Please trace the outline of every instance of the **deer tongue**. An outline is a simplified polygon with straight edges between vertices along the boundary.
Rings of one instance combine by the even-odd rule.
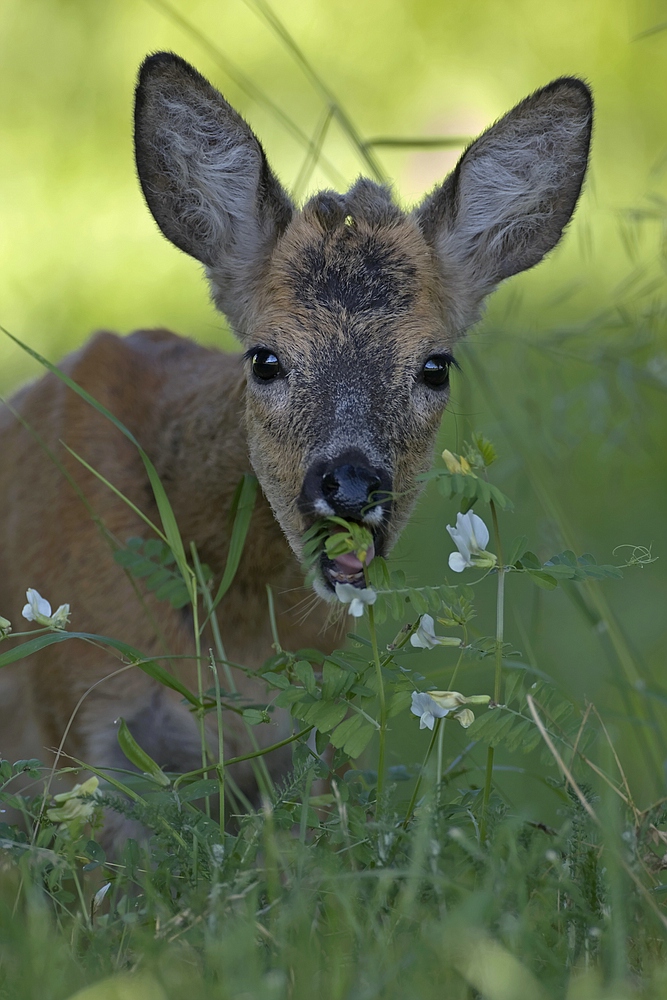
[[[364,565],[354,553],[346,553],[333,559],[334,564],[345,574],[356,574],[363,571]],[[365,565],[368,565],[374,557],[375,553],[374,545],[371,544],[366,556]]]

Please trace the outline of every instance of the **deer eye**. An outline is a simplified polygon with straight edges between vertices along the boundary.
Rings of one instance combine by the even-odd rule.
[[[276,378],[282,374],[282,368],[276,355],[271,351],[267,349],[258,349],[252,353],[251,364],[252,372],[255,377],[261,381],[270,381]]]
[[[432,388],[441,388],[447,385],[449,381],[449,377],[450,367],[453,362],[452,358],[446,355],[433,355],[427,359],[422,370],[422,377],[425,384]]]

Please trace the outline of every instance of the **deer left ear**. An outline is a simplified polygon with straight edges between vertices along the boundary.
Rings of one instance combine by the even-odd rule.
[[[578,78],[560,78],[527,98],[479,137],[464,153],[453,173],[425,199],[413,214],[423,233],[439,257],[446,274],[462,279],[474,301],[470,305],[474,309],[501,280],[536,265],[558,242],[578,200],[588,162],[592,123],[592,100],[589,88]]]
[[[161,52],[146,59],[141,68],[136,93],[135,116],[135,147],[138,175],[148,205],[160,229],[171,242],[206,265],[217,305],[228,317],[237,332],[243,332],[252,302],[262,281],[268,257],[292,217],[293,206],[268,165],[263,149],[249,126],[214,87],[190,65],[172,53]]]

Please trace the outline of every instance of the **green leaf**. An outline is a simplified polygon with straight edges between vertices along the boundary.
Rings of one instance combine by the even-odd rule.
[[[217,780],[209,779],[202,779],[186,785],[181,785],[178,789],[177,793],[181,802],[187,802],[217,795],[220,791],[220,787]]]
[[[392,718],[400,713],[410,706],[412,698],[412,693],[410,689],[405,691],[397,691],[392,697],[389,702],[387,714],[387,718]]]
[[[120,748],[129,761],[137,767],[140,771],[154,779],[157,783],[164,787],[170,786],[171,782],[169,778],[152,758],[141,748],[132,735],[125,721],[121,717],[117,737]]]
[[[508,558],[508,565],[513,565],[518,561],[519,561],[526,551],[528,543],[528,537],[524,535],[514,540]]]
[[[141,653],[126,643],[108,637],[92,634],[67,631],[49,633],[28,641],[12,649],[0,656],[0,668],[17,661],[53,644],[74,639],[91,641],[95,644],[108,646],[120,652],[133,664],[155,680],[178,693],[195,707],[200,708],[199,700],[181,681],[174,677],[153,660],[145,660]]]
[[[290,686],[289,679],[283,674],[279,674],[273,671],[269,671],[261,675],[262,679],[274,687],[283,690],[287,690]]]
[[[429,611],[429,605],[428,601],[420,591],[415,589],[410,589],[408,595],[412,606],[417,614],[421,615]]]
[[[344,718],[348,710],[348,705],[344,702],[328,702],[318,701],[308,709],[308,711],[302,716],[304,722],[315,727],[321,732],[328,732],[338,725]]]
[[[476,491],[479,498],[485,503],[489,503],[491,499],[491,494],[490,485],[484,480],[480,478],[477,482],[477,489]]]
[[[528,574],[539,587],[548,590],[553,590],[558,586],[557,581],[554,577],[540,571],[528,570]]]
[[[146,580],[146,585],[149,590],[155,591],[171,579],[171,573],[163,567],[154,570],[154,571]]]
[[[577,567],[565,563],[557,564],[552,564],[548,562],[544,564],[544,568],[548,573],[548,575],[555,579],[571,579],[577,574]]]
[[[252,726],[258,725],[264,723],[268,723],[270,719],[268,712],[252,708],[248,708],[243,711],[242,716],[245,722]]]
[[[518,670],[513,670],[508,673],[505,683],[505,703],[510,704],[515,695],[517,688],[521,691],[522,672]]]
[[[287,708],[310,697],[305,689],[293,686],[289,686],[288,688],[280,692],[274,702],[277,707]]]
[[[581,567],[585,576],[594,579],[614,578],[618,579],[624,577],[620,568],[610,565],[586,565]]]
[[[473,442],[479,452],[486,467],[490,466],[497,459],[497,452],[492,442],[480,433],[473,434]]]
[[[238,486],[232,503],[231,512],[233,522],[225,570],[213,603],[213,609],[218,605],[231,586],[239,565],[256,500],[258,482],[254,475],[245,473]]]
[[[95,840],[89,840],[81,852],[90,859],[89,863],[83,866],[83,871],[88,872],[94,870],[106,862],[106,854],[102,847]]]
[[[489,484],[489,488],[491,493],[491,496],[495,503],[503,510],[511,511],[514,509],[512,501],[493,484]]]
[[[315,696],[317,693],[317,685],[311,664],[305,660],[300,660],[295,664],[294,669],[297,676],[309,694]]]
[[[352,759],[358,758],[365,749],[372,738],[376,728],[369,723],[363,721],[363,723],[345,742],[343,749]]]
[[[330,741],[336,748],[342,748],[347,740],[352,736],[361,725],[363,721],[363,717],[359,714],[355,714],[339,724],[331,735]]]
[[[339,667],[329,660],[326,660],[323,666],[322,698],[325,700],[331,700],[341,695],[347,686],[354,682],[354,674]]]
[[[119,565],[125,568],[129,568],[135,564],[138,560],[136,551],[129,549],[116,549],[113,553],[114,561]]]
[[[189,595],[181,579],[172,578],[155,591],[155,595],[158,600],[168,600],[175,610],[186,605],[189,601]]]
[[[317,730],[315,736],[315,747],[316,751],[319,755],[323,754],[329,744],[329,739],[327,733]]]
[[[357,668],[352,665],[340,652],[335,651],[326,658],[336,665],[347,671],[357,672]]]

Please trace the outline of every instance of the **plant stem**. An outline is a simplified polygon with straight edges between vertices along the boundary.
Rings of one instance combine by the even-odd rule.
[[[436,780],[436,805],[440,803],[441,786],[443,769],[444,738],[445,730],[445,719],[438,720],[438,729],[439,733],[438,738],[437,757]]]
[[[216,662],[212,650],[209,650],[210,666],[213,674],[216,696],[216,707],[218,738],[218,765],[217,769],[219,788],[219,826],[222,844],[224,845],[225,831],[225,772],[224,749],[224,735],[220,685]]]
[[[229,758],[226,762],[226,767],[260,757],[281,748],[294,742],[309,734],[312,730],[313,726],[308,726],[298,732],[291,735],[283,740],[264,748],[256,750],[245,755]],[[215,770],[218,765],[214,764],[210,764],[198,769],[179,775],[174,782],[174,788],[177,789],[182,781],[187,778],[197,777],[200,774]],[[112,780],[100,771],[100,777],[104,777],[107,781]],[[129,794],[124,785],[122,789],[125,793]],[[81,765],[86,766],[89,771],[93,769],[87,765]]]
[[[380,719],[377,792],[376,801],[376,819],[380,813],[384,790],[385,752],[387,715],[385,694],[381,663],[378,648],[373,606],[368,604],[369,629],[378,685],[378,694],[380,705]]]
[[[208,757],[205,727],[205,712],[203,706],[203,679],[201,659],[201,638],[199,628],[199,612],[198,601],[199,597],[196,577],[193,573],[191,581],[191,604],[193,620],[197,677],[197,687],[198,697],[201,707],[197,711],[201,745],[202,767],[206,766]],[[207,817],[211,816],[210,798],[205,796],[205,809]],[[198,559],[195,544],[191,542],[191,551],[193,562]]]
[[[423,762],[421,771],[417,779],[414,790],[407,809],[405,818],[402,825],[403,829],[407,829],[408,824],[412,816],[419,793],[422,781],[424,771],[427,765],[440,733],[444,731],[443,718],[437,718],[435,726]]]
[[[444,718],[438,722],[439,733],[437,755],[436,790],[436,801],[438,805],[440,801],[441,786],[443,771],[444,743],[445,725]],[[461,649],[449,683],[449,688],[451,691],[454,687],[455,680],[463,659],[464,651],[468,641],[467,636],[467,629],[465,625],[463,627],[463,636]]]
[[[494,695],[494,702],[498,703],[501,697],[502,681],[502,666],[504,635],[504,594],[505,574],[496,506],[492,499],[490,505],[498,563],[497,568],[498,580],[496,614],[495,660]],[[489,747],[487,751],[487,761],[480,830],[480,839],[483,844],[487,837],[487,824],[488,808],[492,784],[494,753],[494,747]]]

